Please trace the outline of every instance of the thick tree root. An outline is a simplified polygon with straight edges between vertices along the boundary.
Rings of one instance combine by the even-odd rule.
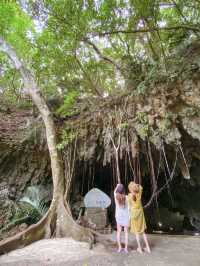
[[[91,249],[93,245],[95,240],[94,237],[94,235],[89,228],[85,228],[77,224],[73,219],[71,215],[67,210],[64,204],[64,201],[60,201],[57,210],[57,218],[56,233],[56,237],[71,237],[76,240],[79,241],[81,241],[88,242]]]
[[[0,241],[0,255],[6,253],[15,249],[24,247],[30,244],[35,241],[45,238],[49,238],[53,236],[60,237],[71,237],[77,241],[81,241],[88,242],[91,249],[94,243],[94,234],[88,229],[80,226],[76,223],[68,212],[64,205],[63,201],[60,201],[56,209],[53,205],[43,218],[36,224],[32,225],[26,230],[4,240]]]
[[[25,231],[21,232],[14,236],[8,238],[4,240],[0,241],[0,255],[8,252],[15,249],[24,247],[25,246],[35,241],[45,238],[46,231],[45,229],[45,225],[48,217],[48,213],[36,224],[32,225],[27,229]]]

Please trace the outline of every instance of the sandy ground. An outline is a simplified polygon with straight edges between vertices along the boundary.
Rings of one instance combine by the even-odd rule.
[[[134,237],[130,235],[129,244],[129,252],[128,254],[116,252],[116,245],[112,244],[104,246],[101,244],[96,244],[93,250],[88,250],[88,244],[75,241],[71,239],[51,239],[38,241],[22,249],[16,250],[4,255],[0,256],[0,266],[50,266],[48,265],[57,266],[119,266],[196,266],[200,266],[200,256],[199,252],[200,248],[200,237],[177,236],[155,235],[148,235],[148,237],[152,250],[151,254],[146,253],[140,254],[136,252],[136,243]],[[115,239],[115,234],[109,235],[110,239]]]

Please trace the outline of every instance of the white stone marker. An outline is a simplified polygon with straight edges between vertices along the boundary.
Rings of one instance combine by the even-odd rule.
[[[109,207],[111,203],[111,198],[110,200],[109,196],[99,189],[95,188],[93,188],[85,195],[84,199],[84,203],[86,208],[105,208]]]

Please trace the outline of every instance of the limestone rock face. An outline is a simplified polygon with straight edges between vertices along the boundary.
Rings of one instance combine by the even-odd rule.
[[[40,120],[33,117],[29,111],[17,110],[13,110],[6,114],[0,113],[0,186],[4,185],[9,189],[8,197],[13,200],[20,198],[27,186],[40,184],[51,183],[51,170],[49,157],[45,137],[45,133]]]
[[[194,139],[198,139],[200,142],[200,126],[199,128],[200,122],[200,117],[196,117],[188,119],[186,116],[184,119],[183,117],[182,123],[184,128]]]

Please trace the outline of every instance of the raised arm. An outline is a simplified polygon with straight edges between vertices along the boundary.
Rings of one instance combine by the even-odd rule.
[[[119,183],[118,183],[115,188],[114,192],[114,196],[116,196],[118,185],[119,187]]]
[[[140,184],[139,187],[139,192],[137,198],[140,199],[141,199],[143,188]]]

